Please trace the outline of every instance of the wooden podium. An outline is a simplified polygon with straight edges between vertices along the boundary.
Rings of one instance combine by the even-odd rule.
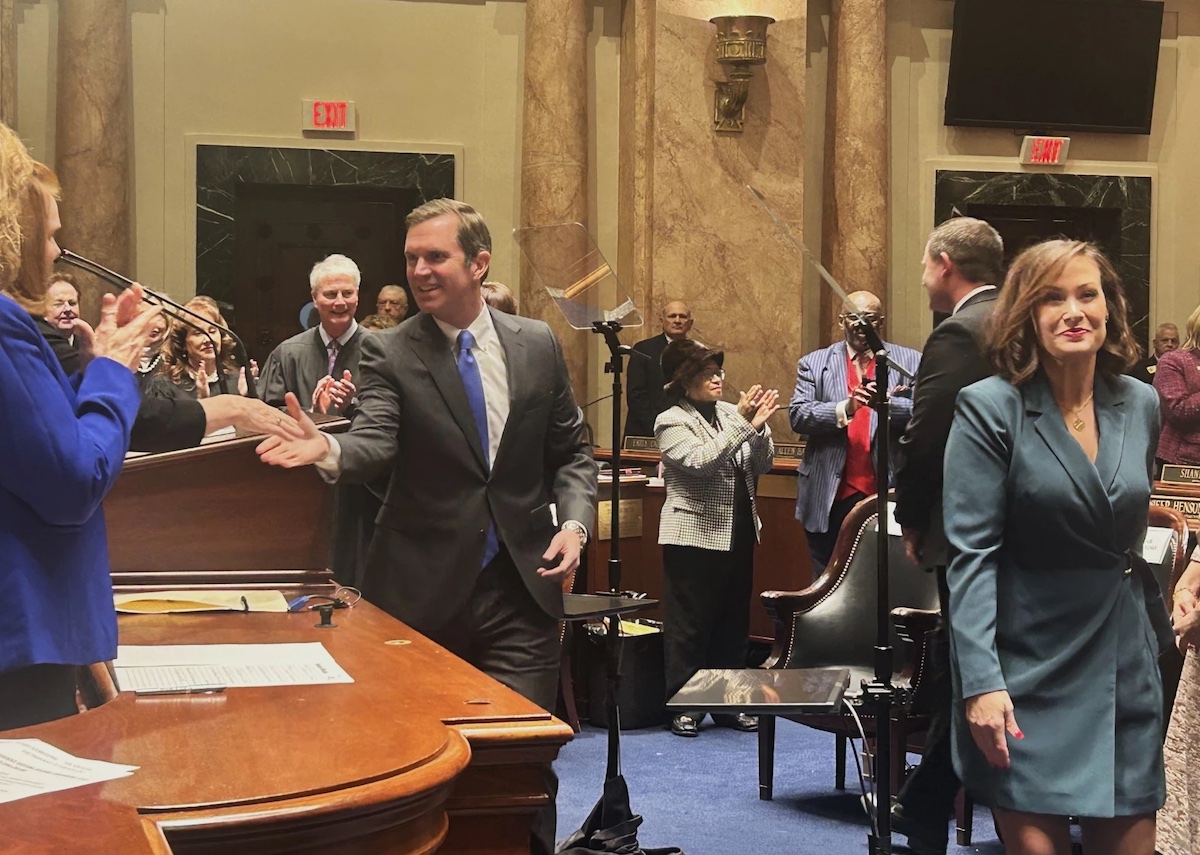
[[[78,756],[139,766],[131,777],[0,805],[6,851],[59,853],[80,850],[109,853],[428,853],[527,853],[532,814],[547,801],[544,772],[572,733],[567,725],[379,610],[364,602],[334,613],[334,629],[318,629],[316,613],[122,616],[119,621],[122,644],[321,642],[356,682],[352,684],[236,689],[213,695],[135,697],[127,692],[79,716],[3,734],[8,738],[37,737]],[[281,588],[287,595],[327,591],[334,585],[325,567],[330,491],[311,468],[284,470],[262,465],[252,451],[260,438],[239,437],[181,452],[132,458],[106,503],[114,580],[124,590],[176,587]]]

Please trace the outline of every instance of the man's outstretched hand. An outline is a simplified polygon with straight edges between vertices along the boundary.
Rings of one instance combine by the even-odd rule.
[[[286,405],[289,415],[300,425],[301,437],[293,439],[283,439],[277,436],[269,437],[257,446],[256,451],[264,463],[292,468],[313,464],[324,458],[331,451],[328,441],[307,414],[303,412],[294,393],[288,392],[285,397]]]

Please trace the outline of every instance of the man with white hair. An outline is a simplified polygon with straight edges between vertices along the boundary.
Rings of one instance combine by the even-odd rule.
[[[271,406],[284,406],[287,392],[295,393],[303,407],[318,412],[351,416],[356,408],[356,391],[362,340],[368,333],[354,320],[359,301],[360,271],[354,261],[344,255],[334,254],[315,264],[310,274],[311,297],[320,324],[283,341],[269,356],[260,378],[260,396]],[[329,565],[339,582],[356,586],[360,584],[367,549],[373,530],[373,520],[379,509],[379,501],[363,484],[335,486]]]
[[[283,406],[286,392],[294,392],[305,407],[321,412],[351,414],[353,406],[363,332],[354,318],[358,305],[361,274],[354,261],[344,255],[334,254],[315,264],[310,274],[310,285],[313,304],[320,321],[318,326],[295,335],[278,345],[268,358],[260,379],[262,400],[274,406]]]

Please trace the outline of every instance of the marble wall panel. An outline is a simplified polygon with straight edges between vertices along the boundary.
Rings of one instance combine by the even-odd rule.
[[[662,2],[641,19],[653,25],[653,41],[634,56],[640,74],[622,95],[652,106],[651,126],[629,140],[622,157],[639,158],[621,169],[637,178],[622,212],[623,242],[650,256],[651,272],[633,271],[628,275],[648,323],[634,339],[656,332],[662,305],[675,298],[689,302],[696,318],[693,336],[726,351],[727,398],[736,401],[736,392],[756,382],[780,390],[785,403],[791,392],[800,345],[802,259],[749,192],[747,183],[759,189],[799,240],[803,240],[805,63],[806,21],[803,6],[779,18],[768,30],[767,66],[757,68],[751,82],[743,134],[717,134],[713,128],[715,82],[727,76],[715,59],[715,28],[706,17],[730,10],[706,9],[704,18],[691,13],[686,4]],[[792,438],[783,411],[771,422],[777,438]]]
[[[935,179],[935,219],[938,224],[958,213],[970,214],[972,205],[1049,207],[1060,209],[1065,219],[1072,211],[1082,209],[1109,209],[1119,212],[1119,236],[1112,245],[1103,247],[1114,263],[1123,281],[1129,303],[1135,338],[1145,348],[1149,342],[1149,313],[1151,286],[1150,250],[1151,178],[1142,176],[1102,176],[1070,174],[986,172],[938,170]]]
[[[197,293],[232,303],[235,230],[235,202],[238,184],[279,184],[309,186],[360,185],[417,190],[422,201],[454,196],[456,163],[454,155],[412,153],[215,145],[198,145],[196,155],[196,271]]]

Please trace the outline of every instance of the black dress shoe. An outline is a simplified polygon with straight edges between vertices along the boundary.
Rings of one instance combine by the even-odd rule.
[[[892,831],[906,837],[908,849],[919,855],[946,855],[948,844],[948,818],[943,820],[940,826],[917,822],[905,813],[902,805],[898,803],[891,808],[890,821]]]
[[[718,726],[726,727],[744,732],[756,732],[758,729],[758,721],[757,717],[744,713],[738,713],[735,715],[721,715],[720,717],[714,716],[714,720]]]
[[[698,736],[698,724],[695,718],[685,714],[681,714],[673,717],[670,727],[671,731],[674,735],[688,737],[694,737]]]

